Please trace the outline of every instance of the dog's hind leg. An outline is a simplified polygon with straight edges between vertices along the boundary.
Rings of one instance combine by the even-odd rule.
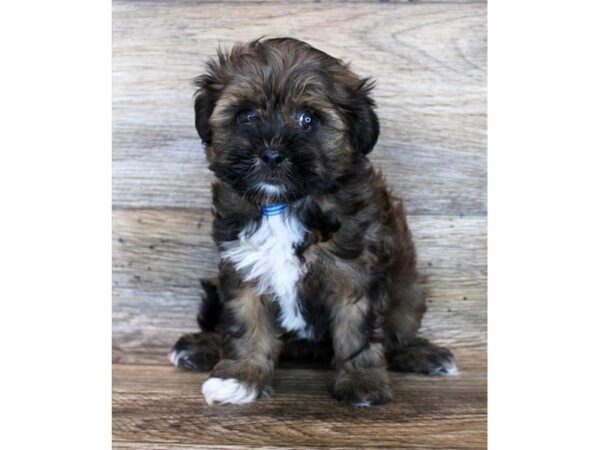
[[[209,280],[201,280],[202,287],[201,298],[197,321],[201,331],[200,333],[187,334],[180,337],[175,344],[169,354],[169,358],[174,366],[187,369],[192,369],[204,371],[209,371],[214,367],[220,358],[222,342],[220,335],[215,332],[220,320],[222,308],[215,283]]]
[[[426,309],[425,298],[420,284],[416,281],[410,285],[404,288],[397,286],[392,298],[392,306],[386,318],[386,358],[389,369],[393,371],[419,373],[433,375],[456,375],[458,371],[452,353],[446,348],[434,345],[424,338],[416,337],[417,332],[420,327],[422,317]]]

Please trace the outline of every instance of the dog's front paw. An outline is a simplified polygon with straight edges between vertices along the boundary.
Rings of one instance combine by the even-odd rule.
[[[259,397],[259,390],[255,387],[249,386],[239,380],[232,378],[223,379],[210,377],[202,386],[202,392],[208,405],[213,405],[214,403],[225,404],[244,404],[253,402]]]
[[[217,404],[244,404],[253,402],[262,397],[267,397],[271,395],[272,391],[271,387],[267,384],[268,376],[262,371],[253,366],[243,362],[235,361],[226,359],[219,362],[215,367],[210,377],[203,385],[202,392],[206,401],[209,405]]]
[[[349,402],[358,407],[366,407],[389,402],[392,398],[392,394],[385,369],[373,368],[369,369],[357,369],[346,371],[344,370],[339,373],[333,387],[333,393],[335,398],[340,401]]]

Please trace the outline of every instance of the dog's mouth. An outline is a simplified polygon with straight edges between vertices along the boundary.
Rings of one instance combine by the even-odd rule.
[[[291,168],[289,160],[275,167],[270,166],[262,161],[256,161],[248,174],[248,179],[253,181],[251,183],[253,190],[261,200],[268,201],[282,201],[286,199],[293,189],[294,184],[291,177]]]
[[[233,187],[244,199],[257,204],[280,203],[287,203],[295,201],[304,196],[311,189],[317,185],[310,182],[314,178],[309,178],[306,174],[298,173],[297,168],[292,161],[287,160],[273,168],[257,158],[239,158],[238,160],[226,163],[218,162],[211,163],[210,169],[214,171],[218,177]]]
[[[253,196],[258,204],[279,203],[283,202],[286,203],[295,195],[292,195],[293,190],[281,182],[273,181],[259,181],[254,185]]]
[[[282,184],[263,182],[259,182],[257,185],[257,190],[267,195],[278,196],[283,195],[287,192],[287,188]]]

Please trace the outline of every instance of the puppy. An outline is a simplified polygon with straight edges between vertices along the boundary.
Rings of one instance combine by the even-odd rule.
[[[314,362],[333,362],[336,372],[333,397],[362,407],[388,402],[392,397],[386,369],[431,374],[451,374],[457,372],[451,352],[416,336],[427,306],[417,277],[415,251],[401,201],[394,201],[381,174],[373,168],[367,156],[378,140],[379,125],[371,93],[373,82],[355,75],[344,62],[291,37],[240,43],[208,63],[207,73],[195,79],[195,126],[203,142],[209,166],[216,176],[213,185],[213,236],[220,253],[218,282],[203,282],[204,296],[198,317],[201,333],[181,337],[170,354],[172,363],[179,367],[212,371],[202,390],[207,403],[246,404],[271,393],[274,370],[280,357],[295,357]]]

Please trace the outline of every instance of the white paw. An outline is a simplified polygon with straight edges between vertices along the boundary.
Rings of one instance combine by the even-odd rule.
[[[362,408],[366,408],[372,406],[372,402],[369,400],[365,400],[361,401],[353,403],[354,406],[357,407]]]
[[[258,392],[256,388],[248,388],[234,378],[221,379],[223,378],[210,378],[202,385],[202,392],[208,405],[212,405],[215,403],[228,404],[243,404],[252,402],[256,400],[258,396]]]
[[[443,362],[441,366],[435,369],[433,373],[434,375],[451,376],[455,376],[460,374],[460,373],[455,363],[454,359],[450,359]]]
[[[174,366],[176,367],[190,369],[197,369],[197,366],[190,357],[190,353],[186,350],[182,350],[178,351],[173,349],[169,354],[169,359]]]
[[[180,352],[175,351],[177,350],[172,350],[169,354],[169,359],[172,364],[177,367],[177,364],[180,357]]]

